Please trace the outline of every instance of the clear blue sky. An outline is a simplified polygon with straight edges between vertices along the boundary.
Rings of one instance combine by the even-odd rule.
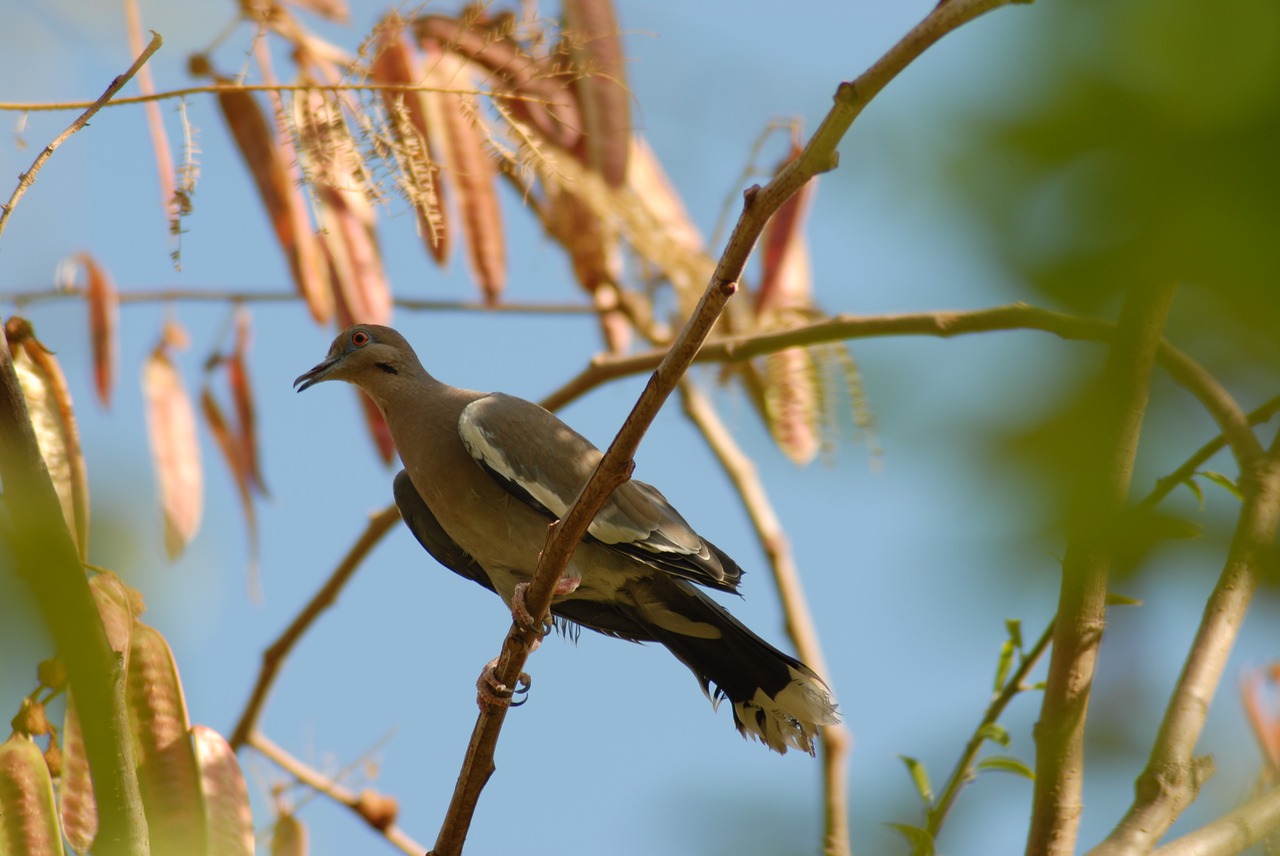
[[[874,467],[864,446],[843,443],[832,461],[797,471],[769,444],[743,399],[718,392],[720,408],[758,463],[804,576],[843,714],[854,735],[850,797],[858,852],[904,852],[884,821],[917,822],[914,791],[896,755],[919,756],[940,784],[986,703],[1005,618],[1021,618],[1033,637],[1053,614],[1059,544],[1030,530],[1030,484],[993,462],[984,434],[997,421],[1032,422],[1068,383],[1057,359],[1084,349],[1028,333],[949,341],[887,340],[854,343],[885,454]],[[120,389],[110,415],[93,403],[82,305],[43,303],[29,314],[68,372],[85,442],[93,499],[94,561],[114,568],[148,596],[147,616],[174,645],[193,719],[227,733],[245,700],[263,650],[327,575],[375,510],[390,502],[392,473],[375,460],[350,391],[331,384],[295,397],[289,382],[322,356],[334,331],[314,328],[299,305],[256,307],[253,364],[271,500],[261,505],[263,604],[248,601],[245,540],[232,485],[206,436],[207,504],[202,532],[181,562],[164,562],[136,378],[167,309],[152,305],[124,309]],[[469,853],[816,853],[820,830],[818,763],[796,753],[781,759],[735,735],[727,709],[714,714],[687,671],[665,652],[584,634],[577,645],[553,638],[531,659],[532,700],[509,717],[467,849]],[[510,619],[496,598],[436,566],[398,526],[286,665],[262,722],[269,737],[321,768],[338,769],[373,751],[377,789],[400,800],[402,827],[427,845],[434,841],[475,716],[473,680],[497,649]],[[843,142],[841,170],[823,178],[809,222],[817,298],[828,311],[871,313],[988,306],[1026,296],[974,247],[964,211],[935,194],[951,138],[964,131],[966,113],[1001,95],[1039,9],[1020,6],[998,12],[951,37],[891,85]],[[637,118],[697,221],[708,232],[759,130],[771,119],[801,115],[812,129],[839,81],[858,74],[929,9],[933,0],[894,3],[620,2]],[[171,286],[282,290],[288,278],[240,161],[206,98],[190,101],[203,171],[182,245],[183,272],[173,272],[141,109],[108,109],[53,157],[0,240],[0,292],[47,287],[60,257],[90,249],[128,291]],[[529,319],[399,312],[395,321],[439,378],[461,385],[539,398],[581,368],[598,346],[590,318]],[[0,99],[31,101],[92,99],[130,62],[118,7],[84,0],[0,5]],[[639,452],[637,476],[659,486],[686,517],[748,570],[742,598],[728,605],[761,635],[787,646],[764,561],[734,495],[676,410],[663,414]],[[1100,668],[1101,709],[1120,731],[1151,730],[1200,611],[1196,601],[1144,585],[1145,607],[1117,614]],[[1028,781],[992,774],[964,795],[941,847],[952,856],[1019,851],[1031,799]],[[185,59],[231,18],[231,4],[165,3],[143,1],[144,23],[167,40],[152,67],[162,90],[186,84]],[[474,294],[458,259],[446,275],[428,263],[409,217],[395,207],[382,243],[397,295],[469,300]],[[511,204],[511,300],[578,300],[562,257]],[[12,711],[45,652],[23,632],[24,595],[5,577],[0,587],[0,709]],[[1255,761],[1233,689],[1223,690],[1203,746],[1218,753],[1222,789],[1205,791],[1209,806],[1231,802]],[[1099,750],[1092,756],[1083,837],[1097,839],[1125,806],[1140,759]],[[301,809],[316,855],[391,852],[346,812],[319,798]],[[562,415],[598,444],[607,443],[640,389],[635,378],[594,392]],[[229,316],[223,306],[183,305],[174,310],[194,336],[183,365],[189,389],[199,389],[199,364]],[[0,175],[13,179],[71,115],[30,115],[19,151],[8,132],[0,146]],[[1246,628],[1226,679],[1275,655],[1257,614]],[[1030,762],[1037,695],[1010,710],[1011,753]],[[1207,593],[1219,561],[1206,551],[1161,576]],[[249,752],[241,756],[258,802],[281,773]],[[1166,471],[1212,432],[1197,416],[1168,452]],[[382,4],[359,3],[348,46],[383,12]],[[241,61],[234,47],[219,54],[225,68]],[[357,767],[349,784],[362,787],[369,771]]]

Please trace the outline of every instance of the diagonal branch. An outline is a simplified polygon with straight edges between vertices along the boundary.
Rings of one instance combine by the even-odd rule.
[[[1051,658],[1040,718],[1035,727],[1036,773],[1031,822],[1026,849],[1028,856],[1069,856],[1074,853],[1081,805],[1085,723],[1098,650],[1105,625],[1106,590],[1115,537],[1114,528],[1128,493],[1141,427],[1149,394],[1149,378],[1161,340],[1160,333],[1175,291],[1173,285],[1132,286],[1125,302],[1102,377],[1090,446],[1084,452],[1085,473],[1073,499],[1072,522],[1066,548]]]
[[[705,396],[689,380],[681,382],[682,402],[686,413],[701,433],[736,488],[769,561],[780,597],[788,634],[793,640],[798,657],[826,680],[828,672],[818,635],[786,537],[749,457],[743,453]],[[824,853],[828,856],[847,856],[852,853],[848,815],[847,767],[852,741],[848,728],[842,724],[822,726],[822,756],[824,789],[825,839]]]
[[[553,526],[527,594],[526,603],[534,618],[545,618],[549,611],[551,592],[590,523],[613,489],[629,477],[633,454],[657,412],[695,358],[727,302],[734,292],[749,256],[770,216],[811,177],[837,166],[836,147],[858,114],[900,71],[945,34],[984,13],[1007,4],[1010,0],[945,0],[857,80],[839,84],[832,107],[799,156],[763,187],[753,186],[744,193],[744,208],[701,300],[667,354],[661,360],[632,411],[577,500],[561,521]],[[460,854],[482,787],[494,770],[493,753],[507,709],[482,711],[471,736],[456,789],[434,849],[437,856]],[[513,625],[504,642],[496,671],[498,680],[513,687],[531,649],[535,634]]]
[[[1223,817],[1185,835],[1154,851],[1154,856],[1235,856],[1280,829],[1280,788],[1275,788],[1256,797]]]
[[[229,745],[237,751],[248,742],[255,730],[268,694],[282,665],[293,648],[322,612],[334,604],[338,595],[369,552],[400,518],[398,508],[392,504],[372,516],[365,530],[351,547],[327,580],[276,641],[264,651],[260,672],[249,699],[229,739]]]

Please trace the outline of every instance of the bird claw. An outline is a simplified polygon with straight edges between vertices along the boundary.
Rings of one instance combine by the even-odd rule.
[[[508,686],[499,679],[496,670],[500,658],[495,658],[484,667],[477,682],[477,703],[482,712],[491,707],[517,707],[522,705],[528,700],[528,693],[531,688],[531,677],[525,672],[520,672],[514,688]],[[516,695],[524,696],[517,700]]]
[[[550,616],[544,621],[540,623],[533,617],[526,605],[526,596],[530,583],[522,582],[517,584],[513,593],[511,604],[511,609],[514,621],[521,627],[542,636],[546,636],[555,628]],[[553,590],[553,597],[572,593],[580,587],[580,578],[561,576]]]

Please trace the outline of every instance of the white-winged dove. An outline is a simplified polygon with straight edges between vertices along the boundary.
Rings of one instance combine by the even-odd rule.
[[[337,336],[324,360],[295,381],[298,392],[325,380],[343,380],[361,387],[383,412],[405,468],[395,479],[395,497],[405,522],[426,550],[447,568],[496,592],[520,617],[523,589],[533,574],[550,522],[565,514],[601,457],[601,451],[544,408],[516,397],[454,388],[430,376],[401,334],[385,327],[358,324]],[[693,584],[735,593],[742,570],[726,554],[696,533],[655,487],[633,479],[618,487],[590,525],[588,537],[578,546],[552,601],[553,616],[623,640],[660,642],[691,669],[712,701],[728,697],[737,729],[783,754],[789,745],[812,754],[819,726],[837,722],[835,705],[824,682],[810,668],[761,639]]]

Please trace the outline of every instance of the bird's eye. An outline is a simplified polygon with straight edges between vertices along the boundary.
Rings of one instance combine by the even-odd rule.
[[[355,331],[351,337],[351,343],[356,347],[362,347],[370,342],[370,337],[365,331]]]

